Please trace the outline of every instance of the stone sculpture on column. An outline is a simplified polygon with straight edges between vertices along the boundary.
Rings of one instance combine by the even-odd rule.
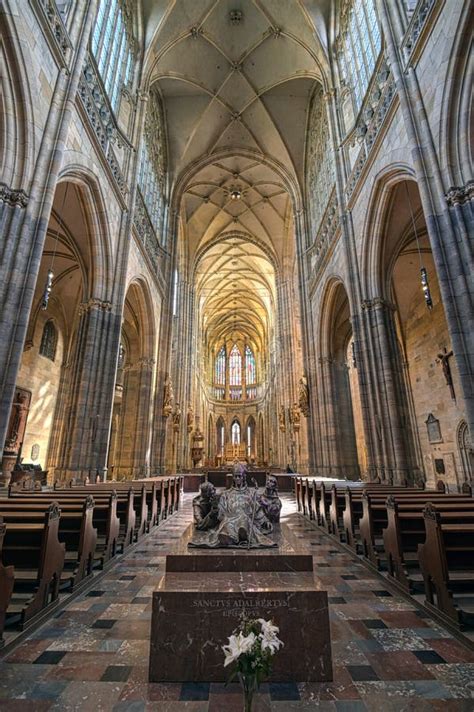
[[[303,374],[299,381],[299,407],[301,411],[306,419],[309,415],[309,390],[306,375]]]
[[[167,418],[171,414],[172,410],[173,398],[173,392],[172,383],[168,373],[166,374],[164,386],[163,405],[162,412],[163,416]]]

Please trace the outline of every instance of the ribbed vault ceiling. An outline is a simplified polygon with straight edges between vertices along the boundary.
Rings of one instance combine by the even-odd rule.
[[[249,244],[245,235],[229,234],[225,239],[217,242],[204,253],[196,265],[196,287],[202,319],[203,338],[209,351],[217,351],[223,341],[247,341],[256,347],[261,353],[266,350],[265,338],[271,331],[275,297],[275,274],[273,265],[263,250],[255,244]]]
[[[146,70],[148,84],[158,86],[163,102],[167,126],[169,167],[173,202],[178,201],[185,251],[195,275],[202,331],[209,346],[237,335],[263,347],[268,345],[275,304],[275,271],[294,262],[294,202],[302,192],[307,118],[311,95],[326,66],[325,43],[331,1],[273,0],[180,0],[165,2],[144,0],[145,29],[147,41]],[[232,201],[231,193],[239,190],[240,198]]]

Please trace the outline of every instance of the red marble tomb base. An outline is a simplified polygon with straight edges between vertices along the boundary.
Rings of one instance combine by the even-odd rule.
[[[313,573],[305,572],[297,574],[298,583],[294,573],[202,573],[167,573],[153,596],[149,677],[149,682],[225,682],[229,673],[223,666],[224,658],[222,647],[238,624],[243,610],[253,617],[271,619],[279,626],[284,646],[275,656],[271,682],[319,682],[332,680],[331,649],[327,593],[316,588]]]

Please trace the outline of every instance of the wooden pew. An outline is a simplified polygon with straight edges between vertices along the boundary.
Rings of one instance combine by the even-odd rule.
[[[408,488],[404,486],[393,486],[382,484],[367,483],[363,488],[347,488],[344,492],[338,491],[337,512],[337,520],[340,539],[352,548],[357,552],[359,544],[359,530],[360,520],[363,515],[363,492],[371,493],[375,498],[378,494],[383,499],[389,495],[397,493],[403,494],[412,492],[415,493],[421,493],[425,491],[419,488]],[[331,504],[331,522],[335,524],[334,508]],[[342,522],[341,519],[341,508],[342,506]]]
[[[65,559],[65,545],[59,542],[58,536],[60,516],[60,510],[56,502],[48,507],[41,523],[5,523],[5,531],[1,553],[3,566],[7,568],[13,566],[14,572],[13,592],[6,612],[6,621],[18,622],[21,628],[50,606],[54,605],[58,598],[60,581]]]
[[[418,547],[419,562],[425,585],[426,605],[437,611],[448,621],[461,628],[474,627],[474,519],[471,512],[465,513],[460,505],[458,523],[444,522],[441,513],[430,503],[424,508],[424,518],[426,533],[426,541]]]
[[[294,480],[294,492],[297,504],[298,513],[302,511],[301,494],[301,490],[302,478],[300,477],[295,477]]]
[[[85,578],[92,573],[97,541],[97,531],[93,526],[94,499],[89,495],[81,505],[80,501],[75,505],[62,505],[58,533],[58,540],[66,546],[64,567],[61,577],[61,584],[72,590]],[[0,514],[6,524],[23,523],[41,523],[49,506],[49,502],[40,502],[34,501],[34,497],[20,501],[9,499],[0,501]]]
[[[134,506],[134,489],[120,491],[116,493],[115,508],[115,513],[119,520],[119,531],[116,535],[116,519],[110,522],[110,535],[115,537],[115,549],[120,548],[121,552],[133,543],[136,517]],[[110,502],[110,495],[115,491],[110,488],[106,490],[94,490],[88,487],[83,492],[79,489],[55,489],[53,493],[42,492],[31,495],[37,501],[49,501],[53,498],[64,504],[75,504],[79,501],[83,501],[88,495],[94,493],[96,506],[104,505],[108,506]],[[25,499],[25,494],[11,492],[12,501]],[[113,539],[109,544],[113,546]]]
[[[10,603],[14,585],[14,565],[5,566],[2,561],[1,554],[6,531],[6,526],[0,518],[0,648],[4,646],[4,642],[3,633],[5,625],[6,615],[7,610]]]
[[[384,562],[383,531],[387,526],[388,518],[386,499],[386,494],[377,494],[365,490],[362,496],[363,514],[359,523],[359,538],[363,555],[379,569]],[[447,495],[439,491],[428,492],[424,491],[412,492],[398,492],[392,495],[402,503],[415,503],[421,510],[428,500],[436,501],[450,501],[455,504],[471,499],[466,495]]]
[[[301,491],[301,500],[302,512],[304,516],[309,516],[309,496],[308,491],[309,487],[309,483],[307,478],[301,478],[300,493]]]
[[[408,504],[398,501],[391,495],[386,501],[388,525],[383,531],[384,548],[387,561],[388,574],[395,579],[407,592],[411,593],[420,588],[420,577],[418,554],[418,546],[424,542],[426,537],[424,514],[424,504]],[[474,516],[474,501],[468,498],[465,502],[455,502],[439,498],[436,502],[436,509],[443,524],[470,521]]]
[[[315,520],[314,501],[314,494],[313,481],[310,482],[307,478],[306,480],[307,496],[307,500],[308,516],[310,520]]]

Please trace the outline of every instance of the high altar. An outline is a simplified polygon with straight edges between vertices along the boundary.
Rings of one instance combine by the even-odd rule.
[[[226,463],[232,463],[236,461],[245,461],[246,453],[246,448],[245,443],[229,443],[225,445],[224,455]]]

